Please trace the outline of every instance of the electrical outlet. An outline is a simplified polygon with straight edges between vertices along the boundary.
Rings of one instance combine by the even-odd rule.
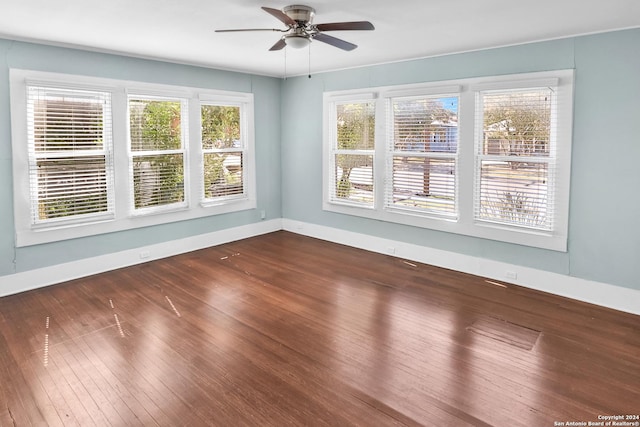
[[[260,213],[260,217],[263,221],[266,217],[266,212],[265,210],[261,210]]]
[[[145,259],[150,257],[150,255],[149,251],[141,251],[139,254],[140,259]]]
[[[391,255],[395,254],[396,250],[396,248],[394,247],[387,247],[387,253]]]
[[[517,276],[517,272],[511,271],[505,271],[505,278],[507,279],[516,280],[518,275]]]

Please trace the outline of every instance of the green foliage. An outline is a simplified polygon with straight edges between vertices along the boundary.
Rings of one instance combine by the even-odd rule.
[[[153,155],[136,157],[134,164],[134,185],[135,207],[138,208],[176,203],[184,201],[184,162],[182,154],[165,154],[163,155]]]
[[[232,148],[235,142],[240,139],[240,108],[238,107],[211,105],[204,105],[201,110],[202,132],[202,144],[205,149],[214,148]]]
[[[177,101],[166,101],[134,100],[130,103],[130,122],[132,151],[139,151],[146,150],[159,152],[178,149],[182,148],[181,113],[181,103]],[[134,180],[134,196],[136,208],[163,205],[184,201],[184,160],[182,154],[156,154],[144,156],[136,156],[133,164]]]
[[[356,104],[342,104],[337,106],[337,148],[351,150],[355,149],[370,150],[374,149],[375,133],[375,120],[373,103],[358,103]]]
[[[352,184],[351,183],[348,178],[343,175],[340,180],[336,183],[336,196],[339,198],[348,198],[351,193]]]
[[[239,151],[234,153],[206,153],[204,159],[204,172],[205,198],[211,198],[224,195],[236,194],[242,192],[242,172],[241,167],[237,170],[228,170],[224,165],[224,161],[231,155],[242,157]]]
[[[204,150],[213,149],[228,149],[236,147],[241,138],[240,117],[240,108],[232,106],[204,105],[201,110],[202,132],[202,142]],[[242,193],[242,165],[231,170],[225,167],[224,162],[231,156],[242,158],[242,152],[223,152],[204,153],[204,189],[206,198]]]
[[[165,150],[180,149],[182,145],[181,118],[181,103],[176,101],[164,101],[132,100],[130,103],[130,123],[132,150],[136,151],[145,150]]]
[[[103,144],[103,105],[72,97],[66,100],[39,100],[35,102],[33,132],[35,150],[41,153],[57,153],[57,156],[37,160],[39,193],[38,198],[38,219],[43,220],[68,217],[79,215],[103,212],[107,210],[106,183],[102,172],[105,167],[105,157],[99,153]],[[75,153],[69,153],[69,157],[60,157],[61,152],[72,152],[78,150],[97,150],[96,156],[79,156]]]
[[[375,112],[373,103],[365,103],[343,104],[337,106],[337,148],[344,150],[373,150],[375,143]],[[350,175],[352,170],[359,167],[371,166],[371,156],[365,155],[338,155],[336,158],[336,165],[341,171],[341,176],[336,184],[336,196],[342,198],[348,198],[351,192],[352,184],[350,181]]]
[[[106,192],[99,194],[95,194],[87,196],[83,195],[73,196],[75,197],[64,196],[53,199],[50,198],[45,201],[39,201],[39,220],[69,217],[73,215],[97,213],[106,211],[107,207],[107,201]],[[74,213],[78,211],[82,213]]]
[[[38,204],[38,219],[43,220],[103,212],[107,210],[108,205],[107,201],[106,178],[103,173],[105,166],[105,157],[102,155],[77,157],[68,157],[38,160],[38,181],[48,183],[48,185],[39,187]]]

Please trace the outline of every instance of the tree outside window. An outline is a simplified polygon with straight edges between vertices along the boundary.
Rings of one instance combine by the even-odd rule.
[[[129,103],[131,150],[132,154],[134,194],[134,207],[137,209],[185,202],[184,183],[184,148],[182,128],[182,105],[181,101],[132,98]]]
[[[373,152],[375,144],[375,112],[373,100],[368,102],[336,104],[336,113],[335,169],[334,173],[335,181],[335,198],[342,199],[365,203],[373,203]]]
[[[201,111],[203,162],[204,192],[204,200],[243,195],[244,191],[243,167],[244,163],[244,145],[241,133],[241,110],[239,106],[212,105],[201,105]]]

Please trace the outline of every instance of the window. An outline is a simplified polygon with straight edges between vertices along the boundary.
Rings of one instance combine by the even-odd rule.
[[[477,151],[476,162],[477,184],[475,198],[475,218],[479,220],[546,231],[552,231],[553,211],[553,194],[548,193],[554,186],[554,156],[552,132],[557,124],[552,120],[555,103],[554,89],[548,87],[511,90],[483,91],[478,93],[476,118],[483,131],[478,133],[476,143]]]
[[[241,93],[12,69],[10,73],[15,225],[17,246],[24,246],[124,230],[256,208],[253,112],[253,94]]]
[[[367,90],[370,101],[357,101],[362,94],[347,91],[325,92],[324,210],[496,240],[562,251],[566,250],[568,216],[572,113],[573,70],[562,70],[509,76],[479,78],[372,89]],[[368,135],[375,140],[363,145],[351,142],[363,139],[348,139],[344,143],[337,137],[342,126],[356,127],[363,120],[357,115],[347,116],[345,112],[368,105],[367,117],[377,118]],[[348,164],[339,156],[357,156]]]
[[[245,193],[245,172],[246,144],[244,132],[241,125],[241,106],[208,104],[201,105],[203,167],[202,171],[203,179],[203,190],[202,199],[204,203],[220,201],[242,197]]]
[[[54,223],[58,224],[112,217],[114,209],[111,116],[111,101],[109,93],[93,91],[71,90],[31,85],[27,87],[27,124],[31,213],[31,221],[34,226],[44,226]]]
[[[390,110],[387,114],[390,119],[389,130],[388,157],[390,166],[388,174],[391,178],[391,185],[387,187],[386,208],[429,213],[449,217],[457,217],[456,194],[456,180],[458,137],[458,125],[457,118],[458,96],[421,96],[394,98],[389,100]]]
[[[131,166],[133,173],[133,208],[135,212],[153,211],[164,208],[181,208],[186,206],[185,191],[185,132],[186,102],[182,100],[173,100],[133,96],[129,96],[129,134],[131,157]]]
[[[375,131],[375,105],[373,100],[354,100],[336,103],[332,108],[333,127],[331,131],[331,179],[329,199],[333,202],[357,205],[364,207],[373,207],[374,199],[374,153]]]

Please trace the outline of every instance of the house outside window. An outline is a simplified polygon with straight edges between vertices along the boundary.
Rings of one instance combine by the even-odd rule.
[[[393,98],[388,101],[389,107],[390,124],[387,153],[390,166],[387,171],[392,183],[388,188],[385,208],[428,213],[450,217],[457,217],[456,188],[456,179],[458,140],[458,119],[457,114],[458,96],[436,96],[405,97]]]
[[[553,222],[552,200],[553,194],[549,191],[555,184],[553,171],[555,152],[554,148],[556,123],[552,122],[556,102],[553,88],[544,87],[509,90],[484,91],[478,93],[478,110],[482,112],[475,119],[481,121],[482,133],[478,133],[476,162],[477,184],[475,215],[476,220],[548,231],[552,230]]]

